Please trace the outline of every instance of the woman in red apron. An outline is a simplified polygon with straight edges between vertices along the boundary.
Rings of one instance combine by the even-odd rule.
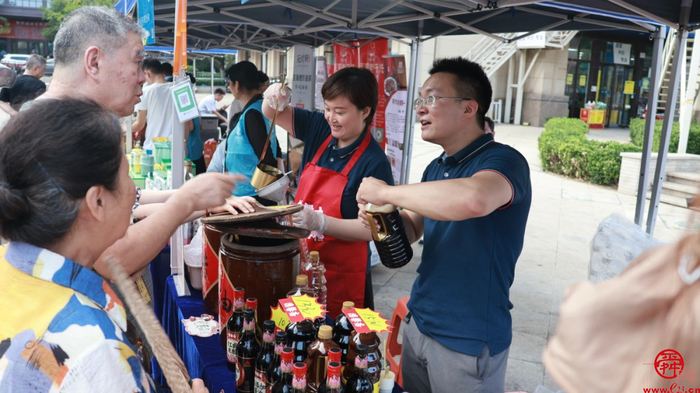
[[[295,225],[312,230],[312,236],[306,240],[310,251],[319,251],[321,259],[325,266],[328,292],[327,309],[332,319],[340,313],[342,302],[351,300],[359,307],[374,307],[368,265],[368,243],[371,239],[371,234],[357,218],[358,207],[354,197],[362,179],[369,176],[376,177],[393,184],[390,165],[383,150],[368,131],[378,103],[378,87],[376,79],[369,70],[351,67],[338,71],[327,80],[322,89],[325,108],[323,113],[289,107],[291,93],[279,84],[272,85],[264,94],[263,113],[267,118],[273,118],[276,107],[280,108],[276,123],[305,144],[295,202],[304,204],[306,209],[295,215]]]

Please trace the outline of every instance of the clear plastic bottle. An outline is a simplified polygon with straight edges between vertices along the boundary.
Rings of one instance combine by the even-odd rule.
[[[296,277],[295,287],[288,292],[286,296],[288,297],[301,296],[305,294],[311,297],[315,297],[315,293],[313,291],[308,285],[308,276],[301,274]]]
[[[317,295],[318,301],[321,304],[326,304],[327,298],[327,291],[325,275],[325,268],[320,259],[319,252],[313,250],[310,254],[311,275],[309,277],[310,281],[309,286],[314,290]]]

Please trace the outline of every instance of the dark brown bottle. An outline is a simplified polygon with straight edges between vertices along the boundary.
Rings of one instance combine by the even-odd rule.
[[[243,288],[238,287],[234,289],[234,312],[229,319],[226,324],[224,331],[222,331],[222,337],[226,337],[226,342],[223,348],[226,348],[227,358],[227,366],[232,372],[236,372],[236,363],[235,359],[236,355],[236,347],[240,338],[240,334],[243,329],[244,317],[244,304],[245,292]]]
[[[255,328],[256,336],[261,343],[262,341],[262,331],[258,322],[258,300],[255,298],[248,298],[247,300],[246,298],[246,303],[245,308],[249,308],[254,310],[255,312]]]
[[[275,336],[275,342],[273,358],[270,365],[267,370],[267,391],[269,392],[271,388],[281,377],[281,355],[283,350],[286,346],[287,337],[285,331],[278,331]],[[293,360],[293,350],[290,348],[292,355]]]
[[[243,393],[253,393],[255,384],[255,365],[256,359],[261,348],[260,344],[255,335],[255,311],[247,308],[244,312],[244,328],[236,348],[237,375],[236,378],[237,384],[236,391]]]
[[[354,364],[354,370],[352,376],[348,379],[344,390],[348,393],[373,393],[374,389],[373,384],[369,377],[367,370],[367,347],[363,344],[358,344],[356,348],[356,354]]]
[[[281,361],[280,368],[281,372],[279,380],[275,381],[270,391],[273,393],[293,393],[292,381],[293,379],[293,364],[294,351],[290,348],[283,348],[281,355]]]
[[[305,275],[297,275],[295,283],[295,287],[290,290],[287,294],[287,297],[300,296],[305,294],[311,297],[316,297],[316,295],[312,289],[308,287],[308,277]]]
[[[272,363],[275,350],[274,336],[275,324],[271,319],[263,322],[263,340],[261,349],[256,359],[255,366],[255,374],[254,393],[265,393],[267,388],[267,371]]]
[[[318,330],[318,339],[309,345],[307,349],[308,355],[305,361],[307,368],[307,390],[312,393],[316,393],[319,387],[325,379],[329,352],[330,348],[339,348],[337,344],[332,341],[332,327],[325,325]]]
[[[304,362],[308,355],[306,348],[316,339],[317,331],[312,321],[308,319],[302,320],[304,321],[289,324],[286,329],[288,346],[294,349],[295,353],[294,362]]]
[[[355,330],[352,333],[348,354],[346,367],[342,374],[347,381],[353,375],[354,369],[354,361],[356,354],[356,347],[362,344],[366,346],[367,350],[367,374],[373,384],[378,384],[381,377],[381,360],[382,356],[380,350],[380,345],[381,343],[377,333],[373,332],[358,334]]]
[[[338,362],[329,361],[327,369],[327,376],[324,382],[320,385],[318,389],[318,393],[345,393],[345,387],[342,381],[341,374],[341,364]]]
[[[375,217],[381,229],[377,230],[376,225],[370,225],[374,243],[377,249],[380,260],[385,267],[392,268],[399,268],[404,266],[409,263],[413,256],[413,251],[405,228],[401,217],[398,210],[391,204],[380,206],[367,204],[366,209],[368,222],[372,222]]]
[[[342,365],[346,366],[347,360],[347,355],[351,337],[351,334],[354,329],[350,321],[342,312],[340,315],[336,317],[333,323],[333,333],[332,340],[338,345],[342,352],[341,363]],[[343,303],[342,309],[354,309],[354,302],[347,301]]]

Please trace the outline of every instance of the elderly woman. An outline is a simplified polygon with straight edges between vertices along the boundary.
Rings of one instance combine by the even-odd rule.
[[[125,336],[126,322],[124,306],[102,278],[91,270],[93,265],[103,252],[126,234],[135,197],[135,187],[128,174],[128,166],[121,144],[121,130],[116,118],[109,112],[95,103],[72,99],[58,100],[40,100],[30,109],[15,116],[0,134],[0,235],[11,241],[0,258],[0,351],[0,391],[35,392],[61,391],[88,392],[155,392],[155,386],[144,370]],[[193,384],[197,393],[206,391],[201,380],[195,380]]]

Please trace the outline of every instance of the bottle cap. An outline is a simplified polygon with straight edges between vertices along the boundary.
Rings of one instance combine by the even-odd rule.
[[[306,379],[307,365],[302,362],[298,362],[294,364],[293,368],[294,382],[298,385],[293,387],[300,388],[306,387]]]
[[[308,283],[308,277],[305,275],[298,275],[296,278],[296,285],[299,286],[306,286]]]
[[[319,252],[317,251],[311,251],[309,255],[311,260],[319,260]]]
[[[328,357],[328,361],[331,362],[336,362],[340,363],[342,354],[342,351],[338,348],[333,347],[329,349]]]
[[[283,362],[290,363],[293,361],[294,355],[294,350],[291,348],[286,347],[282,350],[281,357],[281,361]]]
[[[250,308],[251,309],[256,310],[258,305],[258,300],[255,298],[248,298],[246,301],[246,308]]]
[[[332,337],[332,327],[327,325],[324,325],[319,328],[318,333],[318,339],[324,339],[324,340],[333,338]]]
[[[275,336],[276,342],[286,343],[286,332],[284,331],[278,331]]]
[[[356,349],[357,356],[358,355],[367,355],[368,351],[368,347],[364,344],[357,344]]]
[[[266,331],[272,331],[275,329],[276,325],[274,321],[272,320],[267,320],[263,322],[263,330]]]
[[[342,308],[345,309],[351,309],[355,307],[354,302],[350,301],[345,301],[344,303],[343,301]]]
[[[247,319],[254,319],[255,315],[255,310],[248,308],[247,307],[244,311],[244,318]]]
[[[245,292],[244,288],[240,287],[236,287],[235,289],[234,287],[234,299],[241,299],[241,300],[245,298]]]
[[[341,364],[338,362],[333,361],[328,363],[327,374],[330,376],[340,376],[341,370]]]

